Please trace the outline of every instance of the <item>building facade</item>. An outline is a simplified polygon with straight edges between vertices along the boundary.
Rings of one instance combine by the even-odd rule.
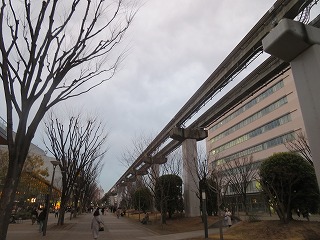
[[[292,74],[291,69],[288,68],[267,85],[219,119],[212,123],[208,129],[208,136],[206,144],[209,158],[209,168],[213,169],[218,168],[226,170],[226,165],[237,159],[252,158],[254,167],[257,169],[262,161],[276,152],[284,152],[288,150],[284,143],[293,139],[298,132],[305,133],[304,123]],[[258,181],[252,180],[247,189],[247,205],[249,211],[267,211],[264,197],[260,193]],[[226,204],[241,211],[244,208],[238,199],[238,194],[233,190],[232,186],[227,186],[224,191]]]

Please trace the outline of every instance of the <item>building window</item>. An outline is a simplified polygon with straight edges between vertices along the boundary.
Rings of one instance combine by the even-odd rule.
[[[209,131],[213,131],[219,128],[242,113],[249,109],[255,105],[260,102],[264,99],[271,95],[275,92],[284,87],[284,83],[283,81],[287,76],[286,77],[282,79],[277,83],[269,88],[267,90],[260,94],[255,98],[250,101],[234,112],[229,115],[225,118],[216,124],[212,126],[209,130]]]
[[[219,159],[216,160],[212,162],[212,166],[213,168],[217,165],[219,165],[233,160],[239,158],[255,153],[266,150],[268,149],[284,143],[284,142],[289,141],[294,139],[294,132],[290,132],[290,133],[285,134],[269,140],[257,145],[238,152],[223,158]]]
[[[271,104],[257,112],[240,122],[229,128],[223,132],[214,137],[210,139],[211,143],[213,143],[244,127],[262,117],[274,111],[282,106],[288,102],[286,95],[285,97],[281,98],[275,102]]]
[[[291,117],[290,113],[289,113],[264,125],[249,132],[231,141],[226,143],[223,145],[216,148],[211,151],[212,154],[216,154],[221,152],[236,145],[248,140],[252,138],[262,134],[275,128],[287,123],[291,121]]]

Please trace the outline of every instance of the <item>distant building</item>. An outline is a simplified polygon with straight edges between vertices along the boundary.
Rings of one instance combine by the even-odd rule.
[[[284,152],[288,151],[283,142],[294,138],[296,133],[300,131],[305,132],[305,127],[291,70],[289,67],[284,73],[276,77],[273,81],[222,117],[214,122],[210,125],[206,142],[209,159],[209,167],[212,168],[232,161],[236,159],[252,156],[257,170],[262,160],[277,152]],[[265,210],[266,206],[264,198],[259,193],[259,186],[256,181],[252,181],[247,189],[249,194],[247,203],[249,207],[249,211],[254,211]],[[241,204],[237,200],[237,196],[230,185],[226,190],[226,199],[229,205],[237,205],[237,209],[243,210]]]
[[[43,160],[44,165],[43,166],[44,170],[46,167],[48,170],[49,176],[45,179],[49,182],[51,182],[53,170],[53,165],[52,167],[51,161],[56,160],[54,157],[47,156],[46,151],[42,149],[36,145],[31,143],[29,150],[29,154],[30,156],[33,155],[40,156]],[[59,189],[60,189],[61,185],[61,172],[57,166],[55,173],[54,186]],[[4,151],[7,151],[8,148],[7,145],[0,145],[0,149]]]

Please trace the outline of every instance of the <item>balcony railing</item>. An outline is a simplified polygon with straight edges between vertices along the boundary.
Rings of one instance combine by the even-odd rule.
[[[4,136],[3,137],[7,138],[6,137],[7,123],[1,116],[0,118],[0,134]]]
[[[6,131],[7,123],[1,116],[0,118],[0,127],[4,129],[4,131],[5,129]]]

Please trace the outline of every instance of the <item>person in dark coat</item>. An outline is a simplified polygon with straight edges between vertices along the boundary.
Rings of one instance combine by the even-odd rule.
[[[41,212],[38,217],[39,225],[39,232],[42,232],[43,231],[43,227],[47,212],[46,208],[44,208]]]

